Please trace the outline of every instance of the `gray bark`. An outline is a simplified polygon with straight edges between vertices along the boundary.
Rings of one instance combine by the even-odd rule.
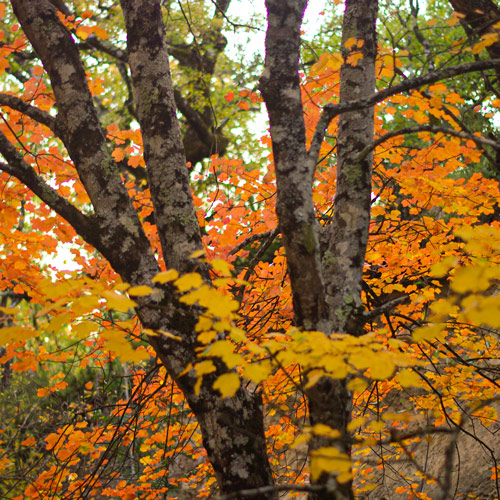
[[[333,223],[328,227],[329,239],[328,248],[323,258],[328,303],[334,331],[356,334],[361,333],[357,320],[362,310],[360,294],[362,273],[368,237],[371,200],[372,154],[361,155],[364,149],[372,145],[374,130],[374,107],[368,107],[363,109],[342,114],[339,118],[337,142],[337,184],[334,205],[334,214]],[[377,53],[376,22],[378,10],[377,0],[347,0],[344,16],[342,42],[344,60],[348,60],[349,51],[345,46],[346,41],[351,38],[365,42],[360,50],[364,56],[355,66],[345,62],[341,67],[340,104],[371,95],[375,92],[375,61]]]
[[[312,198],[312,184],[316,162],[324,132],[331,118],[320,124],[319,135],[307,153],[299,81],[298,68],[301,20],[306,4],[304,0],[267,0],[268,26],[266,41],[266,61],[260,87],[268,110],[277,184],[277,212],[284,243],[292,288],[295,319],[298,325],[310,330],[321,330],[328,334],[332,332],[360,333],[358,317],[362,316],[361,297],[361,279],[368,236],[370,210],[372,154],[368,152],[373,141],[373,107],[368,106],[340,117],[338,137],[338,173],[334,220],[328,230],[328,249],[321,261],[318,239],[318,226],[315,220]],[[375,61],[377,50],[376,34],[377,0],[347,0],[343,25],[343,48],[347,39],[363,40],[363,57],[355,67],[345,62],[341,70],[341,89],[340,104],[370,97],[375,89]],[[310,443],[311,452],[323,446],[335,446],[350,455],[350,442],[347,429],[351,411],[351,396],[344,381],[323,378],[312,387],[305,389],[312,424],[321,423],[341,431],[343,437],[339,440],[313,438]],[[352,484],[336,484],[335,479],[324,473],[317,482],[330,488],[310,493],[312,499],[330,499],[353,498]],[[348,50],[344,49],[344,59],[348,57]]]
[[[277,185],[277,214],[287,258],[288,269],[292,285],[293,303],[296,323],[308,330],[329,330],[318,238],[318,225],[315,218],[312,197],[312,184],[316,160],[308,157],[305,141],[305,130],[298,72],[301,23],[307,0],[267,0],[268,26],[266,37],[266,50],[265,69],[260,81],[260,88],[268,110]]]

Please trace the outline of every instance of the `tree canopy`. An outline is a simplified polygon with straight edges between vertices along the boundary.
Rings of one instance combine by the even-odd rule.
[[[0,0],[0,496],[5,499],[250,499],[307,498],[311,500],[469,498],[500,497],[499,429],[500,229],[500,8],[494,0],[336,0],[325,6],[313,28],[302,25],[308,0],[265,0],[265,13],[237,0]],[[258,32],[266,31],[264,59],[253,46]],[[255,133],[265,114],[269,126]],[[247,36],[248,45],[233,45]]]

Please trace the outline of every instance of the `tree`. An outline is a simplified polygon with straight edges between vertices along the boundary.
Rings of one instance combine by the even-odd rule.
[[[189,449],[194,462],[206,453],[222,498],[278,498],[279,491],[306,491],[312,499],[345,499],[376,485],[364,484],[372,458],[361,458],[379,447],[381,464],[404,452],[420,474],[426,474],[407,446],[425,436],[450,435],[443,475],[436,478],[442,499],[450,495],[455,443],[468,420],[496,421],[493,392],[498,386],[491,360],[497,356],[497,297],[493,294],[499,234],[495,207],[498,191],[495,157],[499,144],[489,122],[500,102],[487,95],[497,83],[488,72],[498,69],[495,5],[485,1],[484,12],[469,12],[462,2],[449,1],[458,14],[450,18],[446,48],[437,47],[436,19],[412,2],[408,11],[395,2],[379,10],[377,0],[347,0],[336,50],[316,56],[315,46],[301,47],[301,26],[307,0],[267,0],[266,59],[258,85],[269,116],[272,162],[268,173],[254,158],[247,164],[223,156],[231,151],[231,134],[222,124],[244,124],[248,117],[232,116],[236,91],[226,92],[227,74],[216,72],[226,44],[222,29],[230,2],[194,3],[202,22],[193,26],[182,4],[156,1],[74,2],[11,0],[11,11],[1,4],[5,28],[2,51],[4,123],[0,135],[5,235],[1,241],[5,264],[1,285],[7,291],[1,311],[9,317],[32,310],[36,323],[2,327],[3,361],[14,371],[42,370],[43,363],[66,363],[82,349],[81,371],[72,380],[56,370],[37,394],[42,398],[72,397],[69,385],[93,392],[94,401],[73,409],[72,421],[36,434],[51,458],[32,481],[10,476],[5,495],[14,498],[91,497],[154,498],[175,493],[167,478],[179,445]],[[124,376],[125,400],[100,420],[96,401],[122,391],[110,386],[97,391],[85,370],[90,364]],[[55,251],[59,240],[70,244],[82,271],[71,276],[60,270],[51,276],[38,256]],[[380,414],[390,395],[410,388],[412,411],[427,417],[428,423],[404,429],[411,412]],[[290,444],[299,432],[298,442],[308,443],[310,485],[299,467],[286,465]],[[255,89],[240,90],[238,108],[245,111],[261,99]],[[277,456],[267,443],[277,427],[282,430],[287,452]],[[207,494],[213,479],[203,460],[196,486],[200,494]],[[179,429],[188,410],[195,416],[192,439]],[[486,111],[477,122],[462,119],[477,105]],[[33,435],[12,437],[24,447],[35,444]],[[474,88],[466,76],[483,72],[483,82]],[[263,409],[284,411],[277,425]],[[164,418],[178,418],[174,437]],[[398,23],[385,19],[390,8],[398,12]],[[305,75],[301,62],[312,56],[314,62]],[[495,452],[491,452],[493,478],[498,482]],[[432,1],[428,11],[451,7]],[[46,351],[50,336],[64,335]],[[10,306],[29,299],[24,311]],[[460,41],[460,21],[469,39]],[[36,343],[37,330],[49,337]],[[425,494],[410,485],[409,495]],[[375,393],[377,410],[368,412]],[[353,487],[353,461],[359,480]],[[0,470],[13,468],[7,459]],[[311,426],[300,423],[306,414]]]

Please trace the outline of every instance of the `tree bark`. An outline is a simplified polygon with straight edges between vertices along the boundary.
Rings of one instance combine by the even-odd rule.
[[[372,105],[363,109],[342,114],[339,118],[337,142],[337,184],[334,205],[334,215],[332,224],[328,228],[328,248],[323,257],[328,304],[334,331],[356,334],[361,333],[357,319],[362,311],[361,296],[361,281],[369,229],[371,202],[372,154],[360,155],[364,150],[372,145],[374,133],[374,109]],[[377,0],[347,0],[343,23],[342,48],[344,63],[341,68],[340,80],[340,104],[373,95],[375,89],[375,63],[377,52],[376,21],[378,10]],[[355,63],[348,58],[360,51],[363,57]],[[354,40],[358,43],[348,50],[347,45],[349,40]]]
[[[306,329],[355,334],[361,334],[359,317],[362,312],[361,294],[361,280],[369,229],[371,189],[372,155],[360,153],[372,145],[374,112],[372,105],[341,116],[339,121],[338,148],[338,173],[334,220],[328,231],[328,249],[321,261],[318,240],[318,226],[315,219],[312,198],[312,182],[322,137],[306,151],[305,135],[298,69],[301,21],[306,4],[305,0],[267,0],[268,26],[266,37],[266,59],[260,87],[268,110],[277,183],[277,212],[284,243],[291,283],[296,324]],[[377,0],[347,0],[344,18],[342,43],[345,62],[341,70],[341,105],[347,102],[369,98],[375,91],[375,64],[377,45],[375,26],[378,9]],[[350,455],[350,443],[347,428],[351,413],[352,398],[344,380],[323,379],[305,390],[312,424],[322,423],[341,431],[341,439],[336,440],[314,437],[310,443],[310,453],[324,446],[335,446]],[[322,474],[316,483],[329,487],[322,491],[311,493],[310,498],[319,500],[353,498],[351,482],[338,484],[330,474]],[[350,54],[357,51],[362,53],[363,59],[351,63]],[[329,124],[327,119],[322,125],[321,135]],[[350,48],[348,42],[351,38],[357,43]]]
[[[374,107],[367,107],[360,110],[342,114],[339,118],[337,141],[337,178],[333,222],[327,227],[328,247],[323,257],[327,304],[333,332],[361,335],[363,329],[361,296],[362,274],[368,238],[371,206],[372,154],[360,154],[372,145],[374,132]],[[347,0],[343,19],[342,38],[342,53],[344,60],[340,75],[340,104],[371,96],[375,90],[375,63],[377,51],[376,23],[378,11],[378,0]],[[333,443],[318,437],[311,444],[312,449],[333,444],[348,456],[352,452],[347,427],[351,418],[352,404],[352,395],[347,388],[347,380],[322,379],[307,391],[311,423],[324,423],[341,432],[342,439]],[[333,496],[326,493],[316,493],[311,495],[312,500],[353,499],[352,482],[339,484]],[[355,63],[350,56],[359,51],[363,57]],[[328,484],[330,478],[325,474],[319,479],[319,483]]]
[[[266,0],[268,23],[266,38],[266,50],[265,69],[260,81],[260,88],[268,111],[277,185],[277,203],[276,208],[287,259],[288,270],[292,286],[294,312],[296,324],[308,330],[329,331],[329,323],[325,300],[325,295],[319,247],[318,230],[312,198],[312,185],[316,160],[309,157],[306,150],[305,131],[299,74],[300,29],[307,0]]]
[[[494,25],[500,21],[500,9],[497,4],[490,0],[477,0],[473,2],[465,0],[449,0],[450,4],[457,13],[461,15],[460,22],[471,41],[478,41],[479,38],[488,33],[496,35],[497,39],[494,43],[486,47],[487,52],[491,59],[500,59],[500,42],[498,38],[500,35],[500,29]],[[496,74],[496,93],[500,92],[499,86],[500,78],[500,65],[495,68]]]

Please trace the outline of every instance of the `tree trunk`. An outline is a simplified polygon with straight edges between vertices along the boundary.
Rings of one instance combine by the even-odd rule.
[[[330,335],[332,331],[359,335],[362,331],[361,282],[370,218],[372,154],[359,158],[361,151],[373,143],[374,109],[370,107],[341,115],[339,122],[338,145],[338,173],[334,220],[328,228],[328,248],[322,261],[318,241],[318,226],[315,219],[312,198],[312,185],[319,147],[306,150],[304,125],[299,83],[298,69],[301,21],[306,4],[305,0],[267,0],[268,23],[265,70],[261,79],[261,90],[268,110],[278,191],[277,212],[284,243],[292,288],[296,324],[310,330],[320,330]],[[376,24],[378,5],[377,0],[347,0],[344,18],[342,44],[344,61],[341,71],[341,103],[370,97],[375,89],[375,61],[377,53]],[[350,441],[347,429],[351,413],[352,397],[346,386],[346,381],[323,378],[311,387],[305,389],[309,404],[311,424],[325,424],[341,432],[341,438],[334,440],[314,436],[310,443],[310,453],[324,446],[333,446],[350,455]],[[353,498],[351,482],[339,484],[329,474],[322,474],[316,482],[326,489],[311,494],[311,498],[319,500]],[[364,56],[359,61],[349,56],[358,51]]]

